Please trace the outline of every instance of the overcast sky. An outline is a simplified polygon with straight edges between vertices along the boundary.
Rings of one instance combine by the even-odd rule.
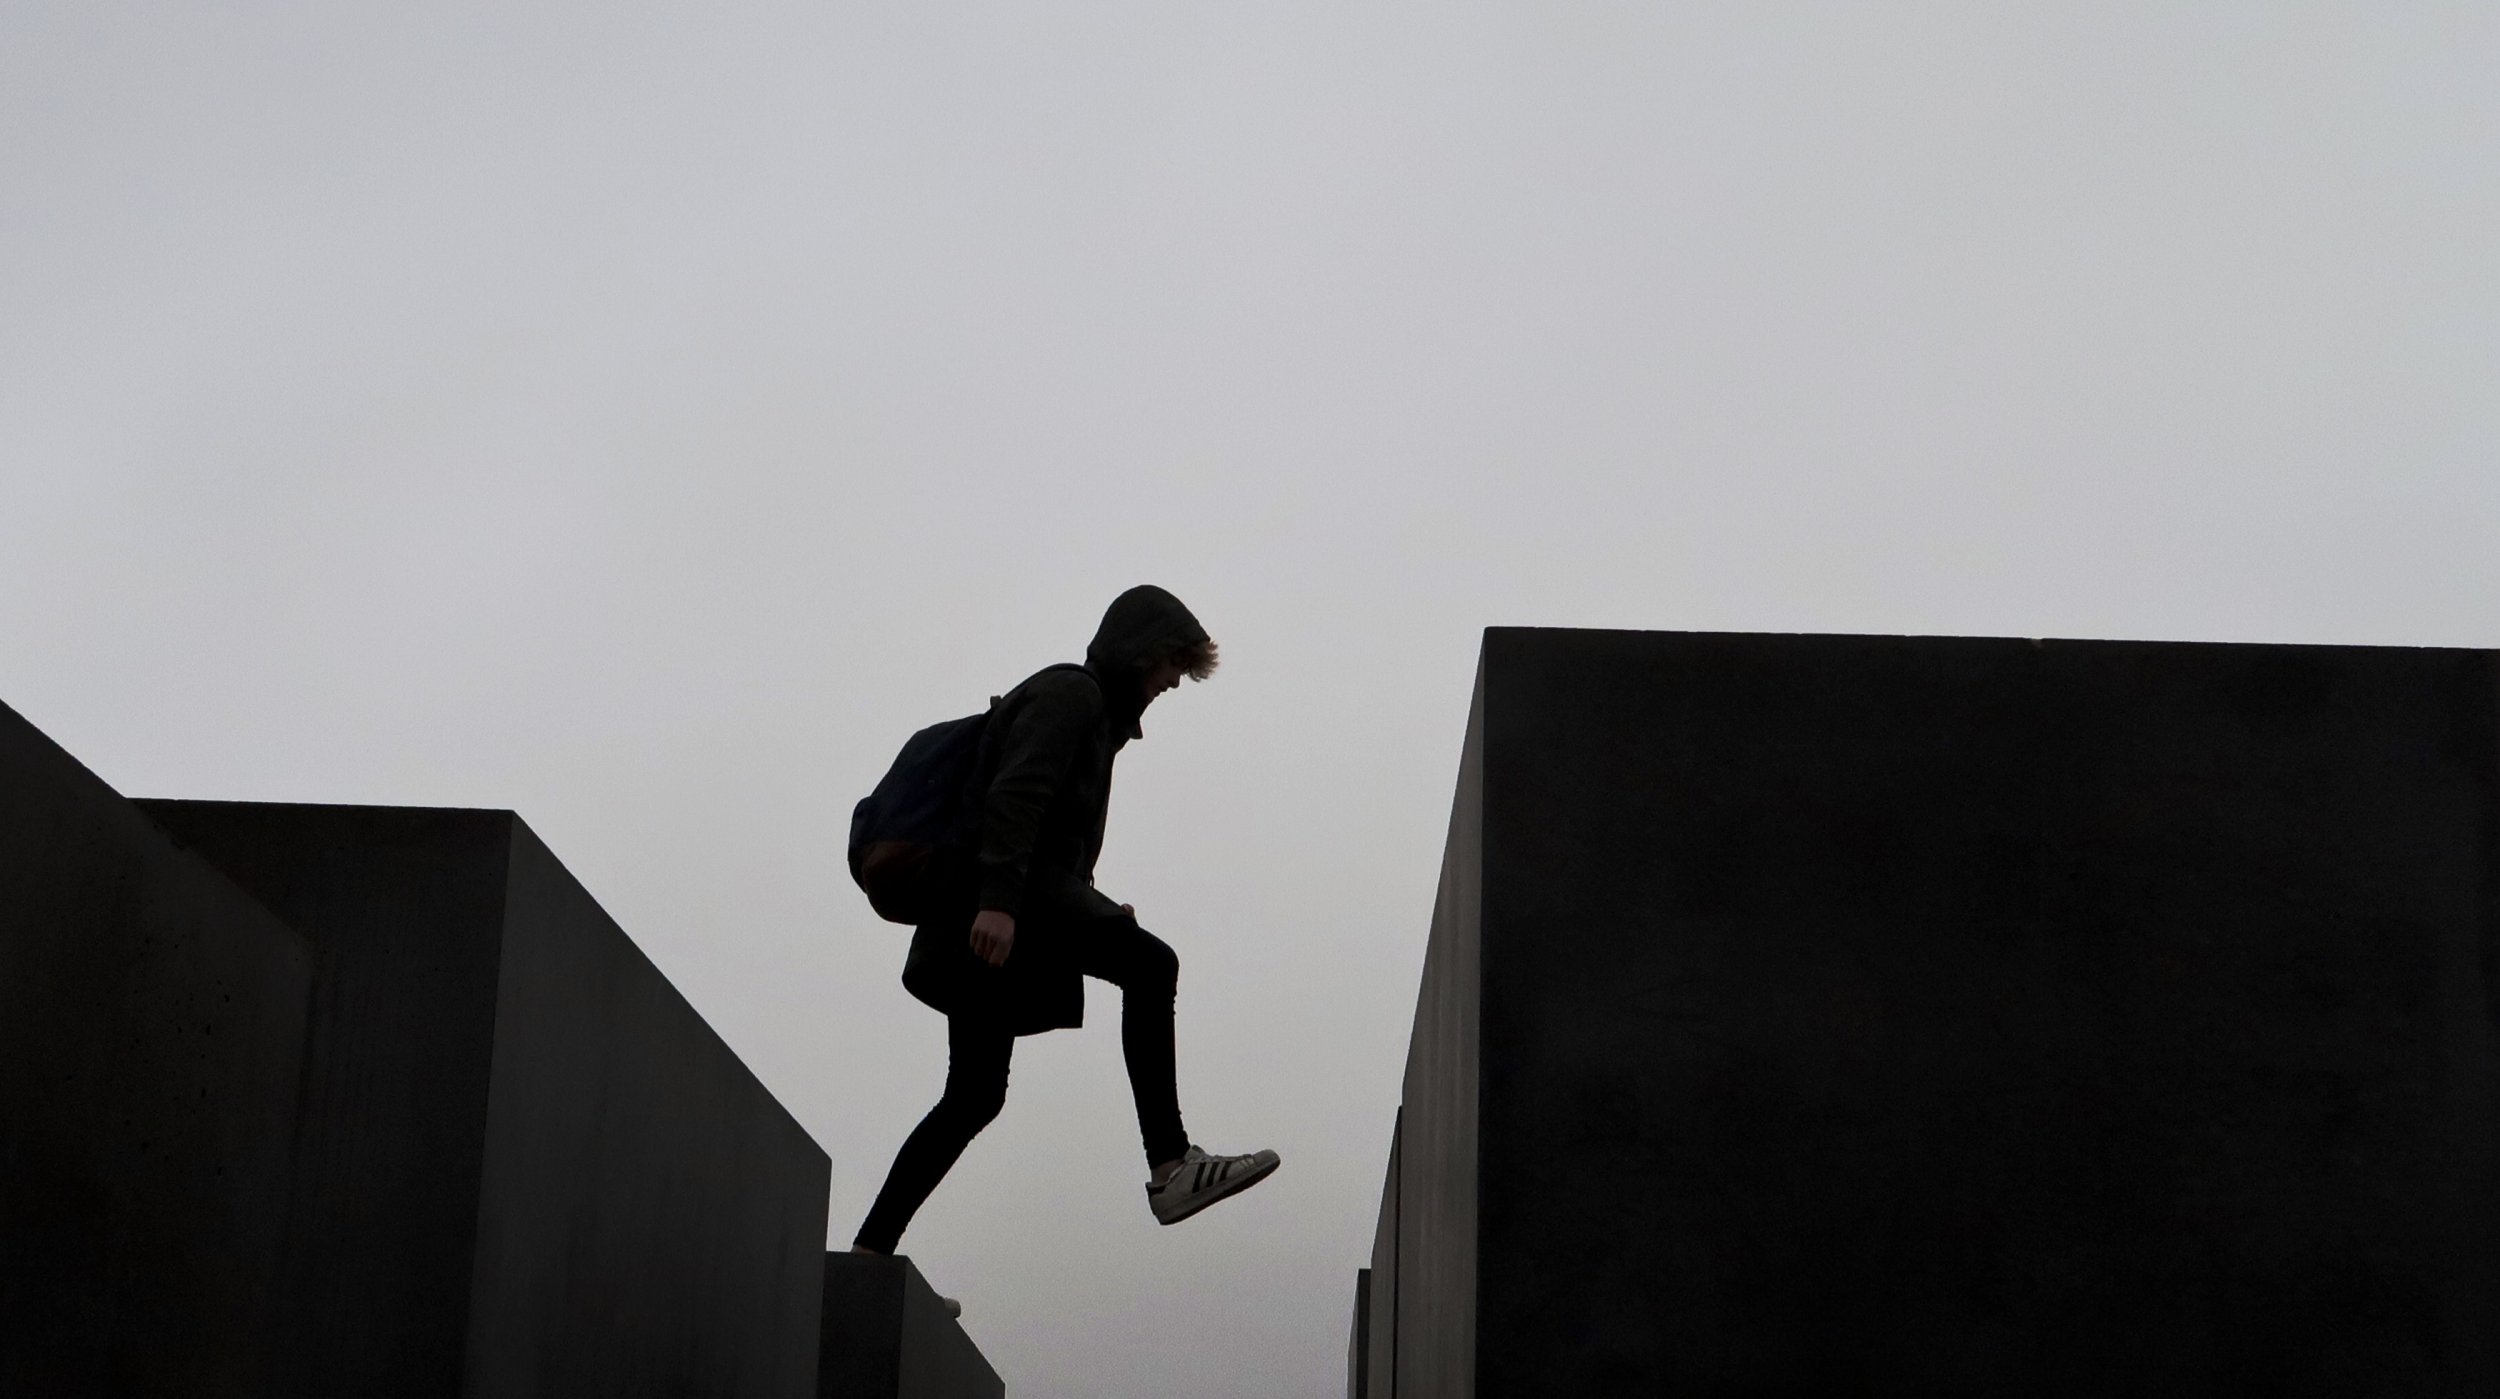
[[[841,869],[845,817],[907,736],[1079,651],[1111,595],[1150,580],[1188,600],[1223,644],[1222,673],[1163,700],[1123,759],[1102,883],[1180,950],[1182,1103],[1202,1144],[1284,1154],[1273,1182],[1176,1230],[1150,1222],[1110,995],[1093,995],[1089,1028],[1020,1042],[1009,1104],[903,1241],[1025,1399],[1336,1394],[1355,1269],[1366,1257],[1480,630],[1489,623],[2500,645],[2500,9],[2487,4],[1115,4],[137,3],[0,0],[0,696],[128,794],[515,807],[832,1155],[831,1236],[845,1244],[900,1140],[940,1087],[944,1025],[895,985],[907,934],[875,921]]]

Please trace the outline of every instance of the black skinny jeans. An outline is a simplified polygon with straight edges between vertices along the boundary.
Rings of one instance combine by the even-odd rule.
[[[1148,1164],[1178,1159],[1189,1147],[1177,1100],[1174,1042],[1174,1009],[1178,964],[1172,948],[1125,917],[1105,917],[1034,927],[1034,934],[1065,940],[1065,950],[1081,973],[1118,985],[1123,991],[1122,1045]],[[974,1138],[1003,1108],[1014,1035],[987,1018],[949,1017],[949,1065],[941,1098],[904,1141],[879,1194],[855,1238],[857,1246],[892,1254],[906,1225]]]

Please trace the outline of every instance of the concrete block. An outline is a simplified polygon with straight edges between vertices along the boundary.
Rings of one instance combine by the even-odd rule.
[[[1357,1269],[1352,1310],[1349,1326],[1346,1399],[1364,1399],[1368,1391],[1369,1335],[1371,1275],[1370,1268]]]
[[[0,706],[0,1394],[58,1396],[258,1396],[292,1160],[293,1114],[314,962],[305,940],[207,864],[180,851],[135,808],[6,706]]]
[[[812,1392],[829,1159],[511,812],[146,801],[148,815],[310,940],[319,960],[268,1394],[311,1396],[804,1396]]]
[[[2426,1396],[2500,1393],[2500,689],[2489,653],[2410,649],[1504,630],[1487,632],[1404,1089],[1392,1392],[1402,1396],[2244,1393]]]
[[[1005,1387],[956,1318],[949,1317],[942,1300],[906,1256],[876,1257],[841,1252],[824,1254],[818,1399],[1000,1399]]]
[[[1363,1357],[1363,1390],[1374,1399],[1387,1399],[1397,1393],[1398,1300],[1397,1296],[1400,1226],[1399,1210],[1402,1161],[1398,1143],[1403,1131],[1403,1109],[1393,1120],[1387,1167],[1368,1268],[1364,1270],[1367,1286],[1365,1311],[1368,1324]]]

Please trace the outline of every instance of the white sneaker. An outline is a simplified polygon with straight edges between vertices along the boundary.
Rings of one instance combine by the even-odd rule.
[[[1216,1156],[1191,1145],[1172,1174],[1162,1185],[1149,1182],[1146,1188],[1152,1210],[1159,1224],[1170,1226],[1215,1203],[1258,1183],[1276,1170],[1281,1160],[1274,1150],[1261,1150],[1247,1155]]]

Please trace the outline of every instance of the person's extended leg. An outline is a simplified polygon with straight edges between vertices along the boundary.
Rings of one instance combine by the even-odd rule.
[[[1076,963],[1083,972],[1120,986],[1123,992],[1123,1048],[1150,1170],[1148,1202],[1159,1223],[1173,1224],[1264,1179],[1278,1167],[1277,1153],[1265,1150],[1238,1156],[1213,1156],[1190,1144],[1177,1103],[1174,1040],[1177,958],[1168,945],[1124,917],[1087,920],[1071,932]]]
[[[1147,1161],[1160,1172],[1184,1156],[1190,1144],[1177,1100],[1175,1049],[1175,1004],[1178,964],[1172,948],[1127,917],[1090,919],[1073,929],[1072,948],[1080,971],[1120,987],[1123,994],[1122,1045]]]
[[[855,1237],[854,1249],[891,1255],[912,1216],[955,1163],[968,1143],[997,1115],[1003,1104],[1014,1037],[1007,1029],[963,1017],[949,1017],[949,1066],[941,1098],[904,1141],[878,1196]]]

